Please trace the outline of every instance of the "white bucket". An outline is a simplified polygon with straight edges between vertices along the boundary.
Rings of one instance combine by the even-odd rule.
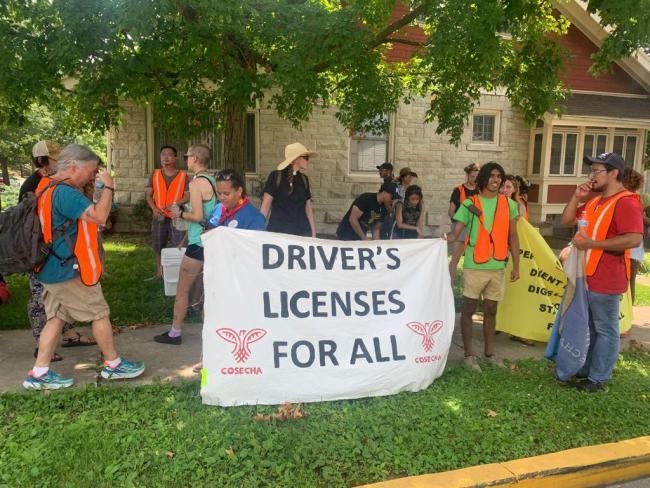
[[[164,248],[161,252],[161,262],[163,270],[164,287],[165,295],[168,296],[175,296],[178,282],[182,257],[185,253],[186,248]]]

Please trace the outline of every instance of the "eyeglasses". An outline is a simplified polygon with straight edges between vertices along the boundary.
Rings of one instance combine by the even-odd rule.
[[[221,181],[227,181],[231,179],[234,175],[235,173],[232,171],[227,170],[223,170],[223,171],[218,172],[216,176],[216,180]]]
[[[590,176],[595,176],[600,173],[604,172],[608,172],[608,169],[601,169],[599,170],[592,170],[587,174]]]
[[[196,157],[196,155],[192,154],[185,154],[183,157],[184,160],[187,161],[189,157]]]

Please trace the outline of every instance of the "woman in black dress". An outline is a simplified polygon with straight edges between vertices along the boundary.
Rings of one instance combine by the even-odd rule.
[[[316,153],[309,150],[299,143],[293,143],[285,147],[285,160],[278,165],[277,170],[271,172],[265,184],[260,212],[268,219],[267,231],[304,236],[316,237],[316,231],[312,206],[309,180],[303,172],[308,166],[310,157],[315,157]]]

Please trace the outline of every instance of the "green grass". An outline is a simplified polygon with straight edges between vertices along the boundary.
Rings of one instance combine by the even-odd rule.
[[[650,286],[643,285],[637,282],[635,285],[635,301],[634,306],[646,306],[650,305]]]
[[[4,185],[0,184],[0,198],[2,211],[11,206],[15,205],[17,203],[20,186],[18,185]]]
[[[155,256],[146,238],[139,236],[117,236],[106,239],[104,244],[105,252],[106,272],[102,280],[102,288],[111,310],[111,320],[114,325],[123,326],[145,323],[161,323],[170,322],[173,308],[173,297],[165,297],[163,291],[163,282],[154,280],[143,281],[155,274]],[[29,295],[27,275],[13,275],[6,278],[12,294],[10,301],[0,309],[0,330],[28,328],[29,324],[26,311],[26,305]]]
[[[271,413],[272,407],[253,406],[224,408],[201,405],[197,382],[132,388],[111,386],[81,388],[52,394],[5,394],[0,397],[0,486],[73,486],[77,487],[140,486],[298,487],[307,486],[347,486],[512,459],[650,434],[650,356],[636,353],[621,355],[609,391],[595,394],[580,393],[556,385],[546,360],[518,361],[516,370],[487,368],[481,376],[453,366],[427,390],[381,398],[306,404],[307,418],[285,422],[255,422],[255,413]]]

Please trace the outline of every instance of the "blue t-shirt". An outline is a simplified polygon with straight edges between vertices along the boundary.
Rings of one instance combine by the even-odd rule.
[[[210,219],[210,227],[214,228],[221,226],[226,226],[232,228],[255,230],[266,230],[266,222],[264,217],[258,209],[249,202],[242,207],[231,217],[226,219],[223,223],[219,224],[218,221],[221,214],[222,205],[220,202],[215,208],[212,215],[215,216]]]
[[[77,221],[87,208],[93,203],[79,191],[65,184],[61,184],[55,187],[52,198],[52,231],[60,227],[69,219],[73,221],[66,232],[73,246],[75,244],[78,230]],[[76,262],[76,258],[70,259],[63,264],[56,256],[63,260],[69,258],[73,253],[63,236],[54,242],[53,250],[56,255],[48,258],[40,271],[36,276],[39,281],[49,284],[60,283],[73,279],[79,273],[73,267]]]

